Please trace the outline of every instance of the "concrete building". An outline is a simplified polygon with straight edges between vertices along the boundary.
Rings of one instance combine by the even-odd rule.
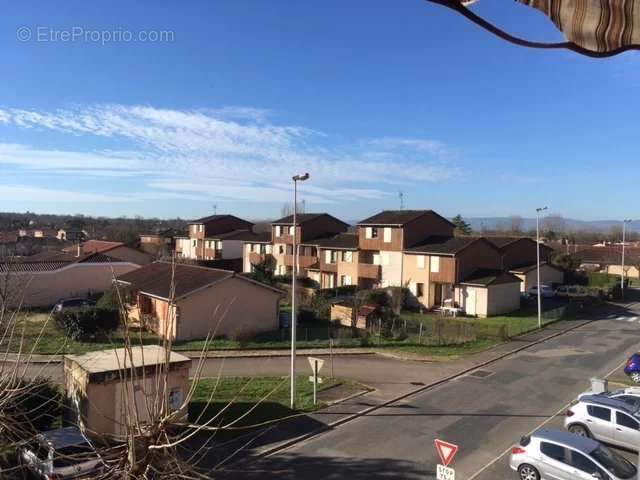
[[[533,264],[511,270],[509,271],[521,280],[521,292],[528,292],[531,287],[537,285],[537,264]],[[540,281],[542,285],[550,285],[550,286],[562,284],[564,280],[564,272],[560,269],[551,265],[546,262],[541,262],[540,267]]]
[[[114,277],[137,269],[142,265],[129,261],[124,261],[104,253],[95,253],[78,257],[57,253],[59,254],[46,254],[23,258],[10,258],[0,263],[0,284],[7,287],[10,305],[21,305],[25,307],[50,307],[63,298],[91,296],[105,292],[111,288]]]
[[[161,336],[178,340],[202,339],[209,335],[226,336],[247,335],[279,329],[279,302],[283,292],[268,285],[255,281],[231,271],[181,264],[172,265],[166,262],[155,262],[147,266],[118,277],[117,282],[128,289],[130,300],[129,317]]]
[[[455,286],[454,302],[468,315],[482,317],[505,314],[520,309],[520,279],[510,273],[497,270],[480,270]]]
[[[135,417],[142,425],[150,419],[149,410],[154,408],[155,400],[165,395],[168,408],[172,411],[183,409],[187,415],[185,400],[189,386],[189,371],[192,359],[171,351],[169,356],[166,391],[163,383],[164,374],[160,373],[159,366],[166,365],[166,349],[156,345],[133,347],[129,356],[124,349],[112,349],[76,355],[64,356],[65,422],[78,426],[81,421],[84,428],[93,433],[120,440],[126,432],[127,424],[131,425]]]

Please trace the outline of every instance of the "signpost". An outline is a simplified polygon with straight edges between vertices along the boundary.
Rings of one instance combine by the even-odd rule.
[[[308,360],[313,372],[313,375],[309,377],[309,381],[313,382],[313,404],[316,405],[317,403],[317,387],[318,383],[322,383],[322,378],[318,377],[318,375],[324,363],[324,360],[319,358],[313,357],[307,357]]]
[[[455,480],[455,470],[449,467],[458,450],[458,446],[454,444],[437,439],[435,441],[436,449],[442,463],[437,465],[437,474],[436,476],[437,480]]]

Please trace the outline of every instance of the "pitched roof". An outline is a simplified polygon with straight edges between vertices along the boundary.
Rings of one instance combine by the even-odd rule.
[[[530,237],[522,236],[515,237],[505,236],[487,236],[483,238],[485,238],[501,250],[510,245],[522,240],[531,242],[535,244],[536,240]],[[552,247],[551,247],[542,243],[540,245],[541,248],[546,248],[552,251]]]
[[[17,231],[13,232],[0,232],[0,244],[16,243],[19,237],[19,235]]]
[[[103,263],[108,264],[118,262],[122,262],[122,260],[111,257],[103,253],[93,253],[76,257],[60,252],[45,252],[29,257],[15,257],[0,263],[0,273],[5,272],[17,273],[44,272],[55,271],[70,265],[77,263]]]
[[[241,230],[235,230],[227,232],[206,237],[206,239],[225,240],[235,240],[250,241],[256,238],[257,234],[247,229],[243,229]],[[270,232],[269,237],[270,239]]]
[[[296,218],[297,226],[313,220],[324,217],[328,217],[333,219],[348,226],[348,224],[327,213],[297,213]],[[272,225],[293,225],[293,215],[289,215],[273,222],[272,221]]]
[[[270,231],[268,232],[262,232],[254,233],[254,237],[244,240],[247,243],[271,243],[272,236]]]
[[[227,218],[233,218],[237,219],[247,223],[253,225],[252,223],[240,218],[233,215],[227,214],[220,214],[216,215],[212,215],[200,218],[189,222],[189,224],[196,224],[207,223]]]
[[[358,225],[384,225],[401,226],[428,214],[434,215],[453,225],[450,221],[432,210],[385,210],[359,222]]]
[[[621,265],[622,246],[610,246],[608,247],[593,247],[578,251],[574,255],[584,263]],[[635,247],[625,247],[625,264],[640,264],[640,248]]]
[[[166,350],[162,347],[158,345],[149,345],[145,346],[139,346],[131,348],[131,355],[128,355],[124,348],[110,349],[75,355],[65,355],[65,358],[74,362],[83,370],[89,373],[103,373],[122,370],[125,362],[128,368],[137,367],[161,365],[165,362],[166,354]],[[183,355],[172,351],[169,356],[169,361],[171,364],[180,363],[191,363],[191,359]]]
[[[468,276],[465,280],[459,283],[464,285],[477,286],[481,286],[485,287],[491,285],[495,285],[499,284],[521,282],[520,279],[511,273],[498,270],[482,269],[478,269]]]
[[[121,242],[106,241],[100,240],[88,240],[81,244],[81,251],[85,254],[105,252],[112,249],[125,245]],[[74,252],[77,250],[77,246],[69,246],[62,250],[68,252]]]
[[[464,236],[454,237],[432,236],[429,237],[423,242],[417,245],[404,250],[407,253],[429,254],[446,255],[455,255],[473,243],[483,240],[483,237]]]
[[[340,233],[340,234],[327,238],[321,239],[317,241],[316,245],[322,248],[345,249],[354,250],[358,249],[359,241],[359,235],[352,233]]]
[[[537,268],[536,262],[531,264],[527,264],[517,267],[508,270],[512,273],[519,274],[525,274]],[[553,265],[549,264],[545,261],[540,262],[540,266],[547,266],[556,270],[560,270],[559,268]]]
[[[173,282],[175,292],[173,297],[177,299],[187,296],[202,288],[207,287],[213,284],[233,277],[238,278],[275,291],[280,292],[279,290],[268,285],[237,275],[232,271],[185,264],[175,264],[175,271],[172,276],[172,263],[159,261],[147,265],[117,277],[117,281],[129,284],[140,292],[165,299],[171,299],[171,287]]]

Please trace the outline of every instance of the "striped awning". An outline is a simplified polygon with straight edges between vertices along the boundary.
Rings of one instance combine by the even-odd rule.
[[[594,57],[602,57],[611,56],[632,49],[640,49],[640,0],[515,0],[518,2],[538,10],[547,16],[564,35],[568,42],[554,43],[533,42],[510,34],[483,19],[468,9],[474,1],[458,0],[426,0],[454,9],[478,25],[505,40],[523,46],[548,49],[565,48]]]

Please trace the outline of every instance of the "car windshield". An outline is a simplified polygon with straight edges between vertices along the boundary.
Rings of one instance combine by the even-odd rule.
[[[56,450],[54,454],[53,465],[58,468],[65,467],[92,460],[96,460],[97,456],[94,450],[89,443],[82,443],[65,447]]]
[[[631,479],[636,477],[637,470],[636,467],[624,458],[614,452],[606,447],[601,445],[592,451],[590,455],[615,476],[621,479]]]

